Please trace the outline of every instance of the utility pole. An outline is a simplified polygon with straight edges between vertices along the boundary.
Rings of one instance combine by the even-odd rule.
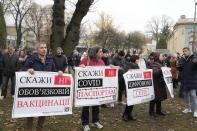
[[[196,0],[194,0],[195,4],[194,18],[194,26],[193,37],[192,50],[193,52],[197,51],[196,46],[197,48],[196,43],[197,45],[196,40],[196,4],[197,6]]]

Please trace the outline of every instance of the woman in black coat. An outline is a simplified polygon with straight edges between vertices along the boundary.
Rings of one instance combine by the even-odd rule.
[[[139,61],[139,56],[135,55],[132,55],[130,58],[130,62],[128,61],[125,62],[125,70],[127,71],[133,69],[139,69],[138,63]],[[123,115],[124,116],[122,116],[124,121],[135,120],[137,119],[134,117],[133,117],[132,113],[134,105],[128,106],[126,105]],[[126,96],[126,91],[125,94]]]
[[[163,59],[163,55],[160,53],[154,53],[152,54],[153,58],[153,62],[151,63],[150,64],[150,68],[153,69],[153,80],[155,96],[155,99],[150,102],[149,113],[150,116],[154,116],[155,117],[157,115],[165,116],[165,114],[160,110],[162,110],[161,106],[161,102],[165,100],[166,98],[167,100],[167,93],[164,80],[162,73],[161,66],[162,68]],[[156,112],[155,110],[156,107]]]

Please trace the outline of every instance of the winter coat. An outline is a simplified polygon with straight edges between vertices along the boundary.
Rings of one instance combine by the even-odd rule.
[[[80,56],[78,54],[74,54],[72,53],[68,58],[68,64],[71,66],[78,66],[80,62]]]
[[[102,59],[106,66],[109,65],[110,65],[110,58],[106,57],[102,57]]]
[[[39,57],[38,58],[38,54],[34,54],[36,55],[33,55],[26,59],[24,66],[22,68],[23,71],[27,71],[28,69],[32,68],[36,71],[46,71],[53,72],[57,71],[55,65],[55,64],[52,58],[50,57],[46,57],[45,63],[42,63]]]
[[[105,66],[105,65],[102,59],[98,59],[97,62],[95,59],[91,58],[88,60],[87,58],[83,58],[79,65],[83,65],[82,64],[86,66]]]
[[[118,77],[119,81],[120,81],[124,80],[123,75],[126,71],[125,70],[125,59],[123,58],[118,57],[120,56],[117,56],[113,57],[113,58],[111,62],[111,64],[115,66],[119,66],[120,68],[118,72]]]
[[[2,64],[3,59],[3,55],[1,49],[0,52],[0,72],[2,72],[3,68],[3,62]]]
[[[184,89],[185,90],[187,91],[193,89],[197,89],[197,63],[194,63],[193,60],[196,59],[197,59],[197,57],[193,54],[186,59],[185,57],[181,57],[181,59],[179,61],[179,65],[180,77],[181,77],[180,79]]]
[[[68,65],[66,56],[62,55],[55,55],[53,59],[57,70],[59,71],[60,69],[63,73],[64,72],[67,66]]]
[[[18,65],[19,67],[18,63],[18,59],[19,59],[17,54],[13,53],[14,54],[10,55],[7,53],[3,55],[2,63],[3,67],[3,75],[7,76],[11,76],[15,75],[15,73],[18,69]]]
[[[161,67],[163,66],[159,63],[157,62],[153,62],[150,64],[150,68],[153,69],[153,83],[154,87],[155,99],[157,101],[162,101],[166,99],[167,99],[167,93],[164,80],[162,73]]]

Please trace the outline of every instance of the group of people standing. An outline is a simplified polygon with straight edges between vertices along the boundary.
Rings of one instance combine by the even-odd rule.
[[[9,46],[7,51],[0,56],[0,62],[2,65],[0,72],[2,72],[2,90],[1,97],[6,98],[7,94],[8,79],[11,78],[11,95],[14,95],[15,81],[15,72],[20,70],[23,71],[27,71],[31,74],[33,74],[37,71],[41,71],[58,72],[59,75],[61,75],[65,72],[66,68],[71,68],[72,70],[74,66],[86,67],[87,66],[104,66],[106,65],[111,67],[115,66],[119,66],[118,77],[119,90],[118,93],[118,103],[127,104],[122,101],[123,94],[126,98],[126,86],[124,81],[123,74],[129,70],[138,69],[153,69],[153,79],[155,98],[154,100],[150,101],[149,108],[149,115],[152,117],[163,116],[167,115],[162,111],[162,103],[167,97],[167,93],[162,72],[161,67],[167,65],[162,53],[152,52],[147,59],[144,58],[144,54],[141,52],[138,54],[133,54],[127,53],[126,55],[124,51],[115,52],[117,54],[111,55],[109,50],[103,49],[99,46],[95,46],[91,48],[86,52],[81,59],[75,50],[73,53],[72,57],[68,58],[63,54],[63,51],[59,46],[56,51],[56,55],[47,55],[47,47],[45,43],[38,42],[35,52],[30,53],[29,56],[25,55],[23,51],[19,51],[19,55],[15,54],[15,49],[13,46]],[[197,99],[196,95],[197,83],[197,56],[191,53],[188,47],[183,48],[183,56],[176,60],[173,66],[178,72],[177,80],[179,76],[183,91],[184,96],[185,108],[184,113],[188,113],[194,111],[194,117],[197,117]],[[92,107],[92,126],[99,129],[103,129],[103,125],[100,123],[99,112],[99,105]],[[89,122],[89,107],[87,106],[82,108],[82,112],[81,117],[83,129],[85,131],[90,131]],[[136,120],[132,113],[134,105],[130,106],[125,105],[125,109],[123,113],[122,117],[124,121]],[[25,126],[27,131],[33,131],[33,118],[29,117],[27,120]],[[37,131],[43,130],[43,125],[46,117],[38,117]],[[193,106],[192,110],[189,99],[191,95]],[[71,64],[67,63],[70,61]]]

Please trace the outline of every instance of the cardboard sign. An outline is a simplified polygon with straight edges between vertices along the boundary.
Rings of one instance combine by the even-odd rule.
[[[91,106],[105,104],[117,101],[118,87],[118,67],[116,68],[111,68],[108,66],[95,66],[97,67],[92,66],[88,66],[84,68],[82,67],[76,67],[75,70],[75,106],[78,107],[87,106]]]
[[[12,113],[12,118],[31,117],[42,116],[63,115],[72,114],[72,107],[73,85],[73,80],[72,75],[68,74],[63,74],[63,76],[58,76],[56,72],[37,72],[36,71],[34,75],[32,75],[27,72],[16,72],[16,84],[14,101]]]
[[[123,75],[125,80],[127,96],[127,105],[133,105],[142,103],[151,101],[152,100],[155,98],[153,85],[152,70],[153,69],[146,69],[148,70],[140,69],[133,69],[131,70],[130,70]]]

